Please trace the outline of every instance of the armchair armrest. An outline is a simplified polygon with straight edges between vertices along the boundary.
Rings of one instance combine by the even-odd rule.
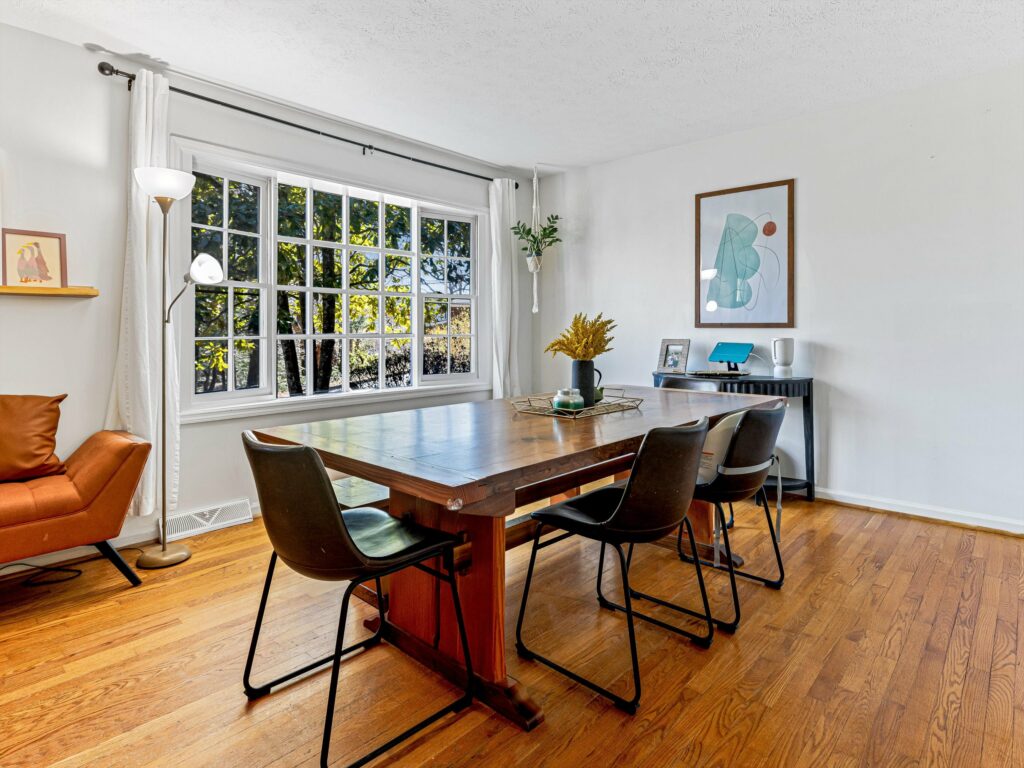
[[[89,505],[122,468],[126,469],[128,475],[133,475],[132,493],[148,457],[151,447],[147,441],[124,431],[101,431],[88,438],[65,462],[67,474],[78,490],[84,505]]]

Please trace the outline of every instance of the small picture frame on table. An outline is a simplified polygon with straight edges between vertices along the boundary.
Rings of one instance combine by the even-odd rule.
[[[2,256],[0,260],[0,285],[42,289],[57,287],[67,287],[67,267],[65,234],[3,228],[2,233]]]
[[[685,373],[686,369],[690,343],[690,339],[662,339],[657,368],[657,373]]]

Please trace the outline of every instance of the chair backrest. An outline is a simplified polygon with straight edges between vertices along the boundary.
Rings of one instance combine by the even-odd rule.
[[[771,468],[771,460],[786,411],[786,403],[780,402],[770,409],[753,409],[746,411],[734,433],[724,460],[718,468],[718,473],[707,489],[719,496],[721,501],[736,501],[748,498],[759,490],[767,478]]]
[[[659,388],[665,388],[687,390],[693,391],[718,392],[719,390],[718,384],[714,381],[706,381],[690,379],[686,379],[663,376],[660,381]]]
[[[363,567],[366,560],[353,543],[346,529],[332,486],[321,459],[314,449],[306,446],[287,446],[262,443],[249,430],[241,435],[256,485],[262,517],[274,550],[291,568],[309,577],[327,580],[347,578],[338,574]]]
[[[653,429],[648,432],[639,450],[621,500],[615,511],[604,525],[611,531],[646,534],[656,538],[669,532],[680,525],[693,497],[702,448],[707,431],[708,422],[706,418],[691,426]]]

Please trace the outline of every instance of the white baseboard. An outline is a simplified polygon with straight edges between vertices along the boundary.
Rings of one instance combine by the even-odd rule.
[[[1024,534],[1024,515],[1019,519],[940,507],[933,507],[920,504],[853,493],[820,487],[815,487],[816,496],[820,498],[873,509],[896,512],[923,518],[928,518],[1016,534]]]

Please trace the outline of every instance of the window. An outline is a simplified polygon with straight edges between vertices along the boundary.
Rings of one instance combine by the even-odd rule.
[[[199,394],[260,389],[262,385],[260,359],[267,340],[262,335],[261,307],[264,294],[259,284],[263,249],[261,229],[263,191],[258,184],[197,172],[191,207],[191,259],[204,252],[222,261],[225,277],[224,285],[195,287],[194,354],[195,363],[194,392]]]
[[[476,216],[374,191],[277,172],[260,179],[224,168],[217,173],[200,165],[192,198],[192,255],[208,252],[223,260],[226,284],[196,289],[194,303],[194,404],[200,407],[220,399],[265,400],[326,396],[363,391],[391,392],[425,385],[476,380],[477,311],[475,261]]]

